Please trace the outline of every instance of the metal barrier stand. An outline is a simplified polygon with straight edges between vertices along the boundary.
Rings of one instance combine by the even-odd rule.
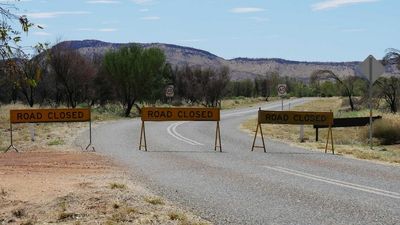
[[[15,150],[17,152],[19,152],[17,148],[13,145],[13,135],[12,128],[12,124],[10,121],[10,146],[4,151],[7,152],[11,149],[11,148]]]
[[[86,150],[91,146],[92,146],[92,150],[95,151],[94,145],[93,147],[92,144],[92,122],[90,118],[89,125],[89,133],[90,139],[89,143],[85,149]]]

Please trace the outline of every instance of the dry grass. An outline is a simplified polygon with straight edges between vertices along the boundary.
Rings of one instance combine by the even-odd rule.
[[[368,127],[351,127],[349,128],[333,128],[333,132],[335,151],[340,154],[351,155],[357,158],[364,159],[375,160],[394,163],[400,163],[400,150],[399,145],[385,146],[378,146],[379,140],[374,139],[375,150],[370,150],[368,146],[366,135],[368,132]],[[327,129],[320,129],[319,134],[319,141],[315,143],[315,130],[312,125],[304,125],[304,139],[302,143],[299,139],[300,127],[299,125],[282,125],[266,124],[262,126],[265,137],[277,139],[304,147],[324,151],[327,134]],[[342,101],[340,98],[335,97],[331,98],[326,98],[317,100],[294,108],[293,111],[328,111],[333,110],[335,118],[342,117],[348,117],[365,116],[369,115],[369,111],[367,110],[356,112],[341,111]],[[383,121],[388,120],[391,124],[395,123],[400,125],[400,115],[384,114],[385,113],[374,112],[374,116],[379,114],[383,116]],[[254,134],[256,127],[257,121],[256,117],[254,117],[242,124],[242,128]]]
[[[146,197],[144,200],[149,203],[153,205],[163,205],[165,204],[163,199],[159,197]]]
[[[266,99],[261,97],[259,98],[253,98],[241,97],[237,97],[235,98],[229,99],[225,99],[221,101],[221,108],[224,109],[231,109],[236,108],[251,107],[259,104],[263,104],[268,102],[264,100]],[[276,101],[280,99],[278,98],[269,98],[269,102],[272,101]]]

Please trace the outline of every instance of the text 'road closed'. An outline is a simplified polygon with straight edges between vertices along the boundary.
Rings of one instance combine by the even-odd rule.
[[[28,109],[24,110],[10,110],[10,123],[32,123],[53,122],[83,122],[90,121],[90,109],[35,109],[31,110]]]
[[[220,121],[220,110],[217,108],[154,108],[146,107],[142,109],[141,116],[142,121]]]
[[[265,111],[259,110],[258,121],[261,125],[262,123],[277,124],[300,124],[323,125],[328,125],[328,126],[333,124],[333,112],[308,112],[286,111]]]

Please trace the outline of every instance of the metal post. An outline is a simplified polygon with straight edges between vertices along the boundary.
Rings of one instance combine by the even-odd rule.
[[[318,142],[319,140],[319,128],[316,128],[316,134],[315,141]]]
[[[369,131],[369,135],[370,149],[373,149],[372,140],[372,134],[373,130],[372,123],[372,57],[369,57],[369,91],[369,100],[370,118]]]
[[[91,120],[90,118],[89,125],[89,143],[85,149],[86,151],[92,144],[92,131]],[[92,146],[93,151],[95,151],[95,148]]]
[[[302,125],[304,124],[300,125],[300,137],[299,135],[300,142],[304,142],[304,125]]]
[[[283,97],[281,97],[281,111],[283,111],[283,104],[284,106],[283,101]]]
[[[17,152],[19,152],[17,148],[13,145],[13,134],[12,129],[13,131],[12,127],[12,123],[10,121],[10,146],[4,151],[7,152],[11,149],[11,148],[15,150]]]

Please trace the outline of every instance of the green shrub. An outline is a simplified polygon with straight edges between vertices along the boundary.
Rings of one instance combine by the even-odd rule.
[[[400,143],[400,121],[388,119],[380,119],[382,120],[377,120],[373,125],[373,137],[374,137],[380,140],[381,144],[386,145],[395,144]]]

